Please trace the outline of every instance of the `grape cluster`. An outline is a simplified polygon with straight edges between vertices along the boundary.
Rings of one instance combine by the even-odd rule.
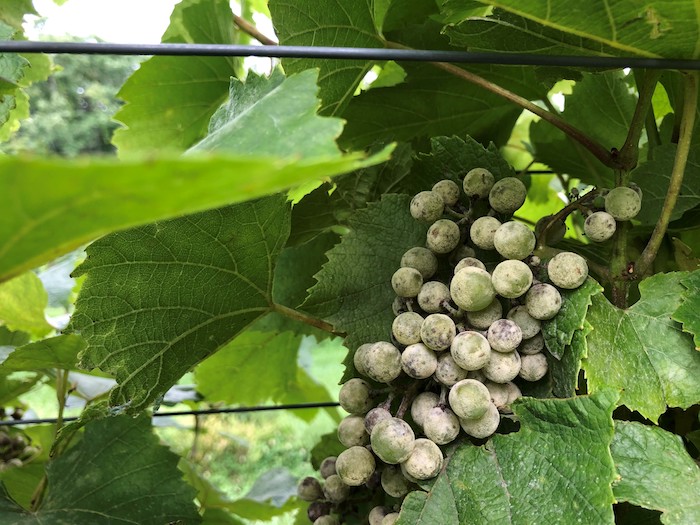
[[[13,431],[0,423],[0,472],[15,467],[21,467],[25,461],[29,460],[39,452],[37,448],[29,444],[27,437],[19,431]],[[23,411],[19,408],[15,408],[9,415],[13,420],[20,420],[23,416]],[[0,408],[0,419],[6,419],[8,413],[4,408]]]
[[[364,343],[354,351],[353,362],[357,374],[342,385],[338,401],[349,414],[338,426],[338,439],[346,449],[336,457],[325,458],[320,470],[323,481],[310,476],[299,483],[299,497],[310,502],[309,517],[315,525],[347,523],[349,513],[357,513],[356,501],[372,501],[368,517],[370,525],[392,525],[398,518],[401,501],[408,492],[419,489],[418,485],[437,476],[445,461],[443,447],[461,436],[483,441],[497,431],[503,415],[513,418],[510,406],[522,393],[516,382],[540,381],[549,371],[540,324],[557,316],[563,301],[559,290],[581,287],[589,272],[585,259],[571,252],[558,253],[545,265],[534,254],[536,236],[525,224],[509,219],[525,202],[526,186],[514,176],[497,180],[486,168],[474,168],[464,176],[462,187],[452,180],[441,180],[429,191],[419,192],[409,203],[413,219],[429,223],[425,244],[405,251],[390,284],[396,296],[392,306],[394,316],[389,340]]]

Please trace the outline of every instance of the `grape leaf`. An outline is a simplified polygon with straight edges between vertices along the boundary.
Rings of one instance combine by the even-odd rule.
[[[683,292],[683,301],[679,308],[673,313],[673,319],[683,324],[684,331],[693,335],[695,343],[696,350],[700,350],[700,317],[698,313],[700,310],[700,269],[691,273],[685,278],[680,281],[685,290]]]
[[[561,359],[564,354],[566,346],[571,344],[575,331],[583,329],[585,318],[593,296],[602,293],[603,289],[593,278],[588,278],[581,287],[574,290],[560,290],[562,298],[562,308],[555,318],[542,323],[542,332],[547,348],[557,359]]]
[[[19,30],[22,29],[23,19],[26,14],[36,15],[37,13],[33,6],[32,0],[5,0],[0,7],[0,20],[10,25]]]
[[[11,280],[0,284],[0,322],[4,323],[9,329],[23,331],[39,336],[45,335],[53,329],[46,320],[44,312],[48,302],[48,296],[39,278],[32,272],[27,272]]]
[[[62,335],[34,342],[15,349],[0,366],[0,372],[7,371],[38,370],[55,368],[71,370],[75,368],[78,353],[85,349],[85,341],[78,335],[71,334],[69,335]]]
[[[700,470],[684,448],[681,438],[662,429],[634,422],[616,421],[611,451],[620,479],[613,484],[613,491],[617,501],[626,501],[643,507],[662,511],[661,522],[667,525],[675,525],[700,523]]]
[[[639,55],[653,57],[686,58],[697,58],[700,47],[699,30],[697,22],[697,5],[691,0],[658,1],[648,5],[634,2],[608,2],[604,0],[596,0],[577,5],[574,10],[568,0],[553,0],[545,3],[538,0],[478,0],[482,4],[491,5],[526,18],[544,26],[597,42],[616,50],[623,55]],[[452,0],[446,4],[458,4],[460,0]]]
[[[116,130],[113,141],[121,155],[138,151],[167,150],[183,151],[205,135],[210,117],[226,98],[231,77],[235,75],[239,59],[224,57],[179,56],[175,57],[157,56],[142,63],[139,68],[127,81],[117,95],[127,102],[114,117],[127,127]],[[165,43],[199,43],[236,44],[237,40],[228,0],[185,0],[175,6],[169,27],[161,40]]]
[[[142,525],[162,525],[166,523],[199,523],[200,519],[193,501],[195,491],[182,480],[182,472],[177,469],[178,457],[159,442],[152,430],[150,418],[142,416],[137,419],[124,416],[88,423],[83,439],[64,454],[48,464],[46,470],[48,486],[47,492],[37,512],[27,512],[11,499],[3,486],[0,495],[0,522],[9,525],[31,525],[45,523],[80,525],[135,523]]]
[[[551,389],[553,396],[562,398],[574,397],[577,392],[579,375],[582,365],[582,360],[586,358],[588,353],[586,337],[592,329],[589,323],[584,322],[583,329],[575,330],[570,345],[567,346],[560,359],[551,358],[548,353],[549,375],[551,379]]]
[[[466,443],[456,450],[428,493],[412,492],[404,501],[397,525],[431,525],[437,523],[452,525],[467,523],[493,524],[572,523],[613,523],[613,496],[610,484],[616,475],[609,449],[613,436],[612,412],[618,395],[608,390],[589,397],[581,397],[565,400],[540,400],[524,397],[513,405],[514,412],[520,419],[522,426],[519,432],[506,435],[496,435],[481,448]]]
[[[345,47],[375,48],[384,46],[376,32],[373,17],[372,0],[364,0],[347,3],[340,0],[334,0],[321,4],[312,0],[299,0],[292,2],[288,0],[270,0],[268,3],[274,25],[282,45]],[[320,73],[319,79],[320,97],[323,102],[319,113],[327,115],[341,115],[352,98],[356,88],[373,65],[373,61],[357,60],[338,60],[289,58],[282,61],[285,70],[290,74],[317,67]]]
[[[250,73],[244,83],[235,78],[231,80],[229,99],[212,117],[207,136],[191,148],[188,152],[213,151],[254,155],[268,155],[280,157],[313,157],[334,156],[339,153],[335,140],[342,130],[344,121],[336,118],[322,118],[315,114],[319,103],[315,95],[317,90],[316,83],[318,72],[314,70],[307,70],[286,78],[280,70],[276,69],[269,78]]]
[[[258,200],[109,235],[87,247],[88,258],[74,273],[86,276],[70,327],[85,338],[89,348],[81,355],[80,367],[98,368],[113,375],[119,384],[109,397],[112,405],[126,405],[135,412],[144,408],[162,394],[193,366],[225,344],[252,322],[271,310],[272,276],[277,258],[289,233],[289,207],[284,196],[278,194]]]
[[[656,275],[642,281],[639,286],[641,299],[631,307],[625,310],[616,309],[603,295],[594,295],[586,319],[593,329],[587,338],[588,358],[583,362],[591,392],[604,388],[616,388],[622,392],[620,402],[655,422],[668,406],[685,408],[700,401],[700,352],[694,351],[692,340],[671,317],[681,303],[685,290],[681,284],[687,273],[676,272]]]
[[[643,192],[642,207],[635,219],[640,221],[643,225],[652,226],[656,224],[659,219],[669,185],[677,148],[675,144],[664,144],[654,148],[654,158],[642,164],[632,172],[632,180],[639,185]],[[675,206],[672,211],[670,220],[679,219],[684,213],[700,204],[700,156],[696,148],[692,148],[689,152],[681,189]]]
[[[4,196],[3,219],[0,223],[0,282],[47,262],[96,238],[113,231],[262,196],[308,180],[334,175],[386,160],[390,151],[384,150],[365,160],[358,154],[323,158],[289,159],[254,157],[201,158],[149,160],[126,162],[90,160],[92,161],[33,160],[9,157],[0,158],[0,195]],[[46,173],[52,173],[50,192],[46,187]]]
[[[399,266],[403,253],[410,248],[424,245],[427,226],[412,219],[409,210],[410,197],[406,195],[386,194],[379,202],[371,203],[364,209],[356,211],[348,221],[349,233],[344,236],[340,243],[328,252],[328,261],[315,277],[318,282],[310,291],[308,300],[302,305],[303,309],[333,324],[337,331],[348,333],[346,344],[351,348],[368,341],[389,340],[393,316],[391,305],[395,295],[390,283],[393,274]]]

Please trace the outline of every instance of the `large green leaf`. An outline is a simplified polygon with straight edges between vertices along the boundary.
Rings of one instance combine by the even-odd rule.
[[[654,57],[685,58],[697,58],[700,52],[700,45],[697,2],[690,0],[659,0],[652,2],[609,2],[605,0],[593,0],[583,3],[577,3],[574,10],[569,0],[552,0],[544,3],[539,0],[479,0],[481,4],[491,5],[531,20],[544,26],[597,42],[614,49],[621,55],[633,54]],[[458,4],[460,0],[450,0],[447,4]]]
[[[24,331],[39,336],[45,335],[52,330],[45,317],[44,312],[48,302],[48,295],[37,275],[32,272],[27,272],[11,280],[0,284],[0,323],[4,324],[11,330]]]
[[[695,343],[696,350],[700,350],[700,315],[697,313],[700,312],[700,269],[692,273],[687,277],[681,280],[681,284],[685,289],[683,292],[683,301],[679,308],[673,314],[673,319],[683,324],[683,330],[693,335]]]
[[[166,523],[180,523],[195,524],[201,521],[193,501],[195,491],[184,482],[182,472],[177,469],[178,457],[159,442],[151,430],[151,420],[145,416],[135,419],[125,415],[87,424],[82,441],[47,466],[47,492],[37,512],[27,512],[10,499],[3,486],[0,495],[0,521],[7,525],[36,525],[48,523],[59,525],[93,525],[97,523],[108,525],[126,524],[159,525]]]
[[[290,1],[286,0],[269,0],[269,6],[273,22],[282,45],[348,47],[384,47],[375,29],[371,0],[360,0],[352,2],[344,2],[336,0],[320,3],[313,0]],[[335,115],[342,114],[360,82],[373,65],[371,61],[355,60],[301,59],[300,58],[282,60],[286,72],[293,73],[312,68],[318,68],[320,72],[319,82],[322,114]]]
[[[79,335],[69,334],[41,340],[22,346],[14,350],[0,366],[0,372],[7,371],[39,370],[56,368],[69,370],[75,368],[77,360],[78,353],[85,349],[85,342]]]
[[[589,323],[584,323],[583,329],[577,330],[573,333],[571,344],[567,346],[560,360],[548,356],[549,374],[551,381],[551,389],[553,396],[561,398],[574,397],[577,393],[580,372],[582,365],[582,360],[587,357],[588,351],[586,337],[592,329]]]
[[[110,235],[93,243],[87,250],[88,257],[75,273],[86,276],[71,324],[71,329],[80,332],[88,344],[79,364],[86,368],[98,368],[113,375],[119,384],[110,396],[111,405],[127,405],[131,411],[141,410],[176,383],[184,373],[225,344],[255,320],[271,310],[272,277],[276,261],[289,233],[289,206],[284,195],[278,195]]]
[[[322,118],[315,114],[320,102],[316,97],[318,71],[308,70],[286,78],[278,68],[269,78],[250,74],[244,83],[234,78],[231,82],[229,101],[213,115],[209,128],[209,134],[189,151],[214,151],[252,155],[268,155],[281,157],[300,156],[305,157],[316,156],[320,157],[337,155],[338,151],[335,140],[342,131],[343,123],[340,119]]]
[[[618,395],[609,391],[592,396],[563,400],[539,400],[525,397],[512,406],[522,425],[520,432],[504,436],[497,435],[481,448],[466,443],[456,450],[428,493],[413,492],[404,500],[398,525],[459,525],[464,523],[529,525],[535,523],[569,524],[573,523],[610,524],[614,522],[612,509],[613,497],[611,486],[615,473],[609,447],[613,437],[612,411]]]
[[[620,476],[613,486],[614,495],[618,501],[626,501],[645,508],[663,511],[661,522],[667,525],[687,525],[700,523],[700,469],[686,451],[681,438],[662,429],[634,422],[616,421],[611,450],[615,464]]]
[[[169,159],[156,161],[144,160],[140,162],[32,160],[8,157],[0,159],[0,195],[4,196],[3,219],[0,223],[0,282],[47,262],[100,236],[116,230],[257,197],[287,188],[301,182],[345,172],[385,160],[389,152],[385,151],[365,162],[357,155],[302,159],[287,159],[248,157]],[[49,172],[51,176],[50,190],[45,186]]]
[[[596,391],[603,388],[616,388],[622,392],[620,402],[655,422],[668,406],[686,408],[700,401],[700,352],[696,352],[691,337],[682,331],[681,325],[670,319],[681,303],[685,288],[679,283],[688,274],[678,273],[658,274],[641,282],[639,286],[641,298],[636,304],[625,310],[617,309],[602,295],[594,295],[586,319],[593,329],[587,338],[588,348],[588,357],[584,362],[590,391]]]
[[[171,57],[154,57],[143,63],[124,85],[118,95],[127,103],[114,117],[127,127],[115,131],[113,140],[121,155],[142,151],[184,150],[205,135],[210,117],[226,98],[231,78],[236,72],[236,59],[229,57],[211,57],[185,56]],[[162,39],[164,43],[202,43],[237,44],[231,9],[227,0],[185,0],[176,6],[171,17],[170,25]]]

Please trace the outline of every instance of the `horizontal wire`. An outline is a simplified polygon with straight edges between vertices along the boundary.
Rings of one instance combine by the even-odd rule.
[[[281,410],[291,410],[321,408],[332,408],[340,406],[338,402],[318,402],[316,403],[306,403],[275,405],[270,405],[243,407],[194,410],[159,412],[154,413],[152,417],[182,416],[191,415],[206,415],[257,412]],[[41,419],[25,419],[0,421],[0,427],[6,426],[33,425],[50,423],[52,424],[57,422],[58,418],[45,418]],[[76,421],[79,417],[64,417],[61,421],[66,422]]]
[[[700,60],[635,57],[605,57],[533,54],[400,49],[311,46],[275,46],[173,43],[147,44],[132,44],[80,42],[6,41],[0,41],[0,52],[54,53],[61,54],[99,54],[177,56],[250,56],[274,58],[314,58],[352,60],[378,60],[447,62],[460,63],[597,68],[635,68],[700,70]]]

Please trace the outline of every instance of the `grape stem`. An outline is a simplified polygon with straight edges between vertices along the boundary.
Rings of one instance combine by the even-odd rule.
[[[233,20],[236,26],[243,32],[247,34],[264,45],[276,46],[278,43],[261,33],[254,25],[243,18],[239,16],[234,14],[233,16]]]
[[[415,398],[419,387],[420,383],[415,383],[409,387],[404,394],[395,415],[396,418],[403,419],[406,412]]]
[[[321,319],[288,307],[277,303],[272,303],[272,310],[291,319],[293,319],[314,327],[338,337],[344,338],[347,334],[336,330],[333,325]]]
[[[631,278],[639,278],[647,272],[654,261],[665,236],[671,216],[680,192],[690,149],[698,102],[698,84],[699,76],[698,72],[686,72],[684,80],[684,107],[680,125],[680,134],[668,189],[659,218],[648,242],[639,258],[632,268]]]
[[[537,249],[540,250],[545,247],[547,234],[554,224],[560,221],[564,221],[569,214],[578,209],[583,209],[584,205],[591,201],[600,194],[600,190],[595,188],[582,196],[573,200],[550,218],[545,224],[537,239]]]

